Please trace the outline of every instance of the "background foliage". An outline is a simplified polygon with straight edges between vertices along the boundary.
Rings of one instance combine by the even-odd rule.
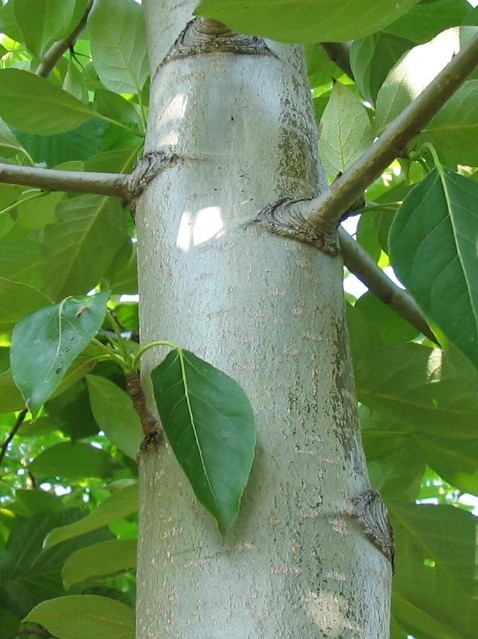
[[[138,328],[135,234],[131,216],[118,199],[95,195],[81,195],[0,184],[0,194],[0,516],[0,639],[16,636],[25,625],[36,635],[73,639],[87,635],[133,637],[133,611],[137,493],[135,451],[141,438],[138,417],[130,407],[122,369],[103,357],[105,348],[135,354]],[[367,191],[355,236],[383,269],[392,265],[434,326],[443,351],[367,292],[359,298],[347,293],[347,307],[364,444],[373,485],[380,490],[390,510],[397,544],[396,570],[393,589],[392,639],[472,639],[478,626],[476,555],[477,519],[467,506],[478,493],[478,282],[477,255],[478,77],[476,71],[417,138],[408,156],[395,161]],[[87,8],[88,0],[2,0],[0,11],[0,159],[17,165],[129,173],[142,149],[149,100],[143,8],[132,0],[96,0],[86,29],[48,74],[41,74],[41,60],[55,42],[70,35]],[[201,0],[198,11],[248,33],[306,43],[309,79],[317,117],[322,119],[320,148],[330,180],[350,166],[393,118],[402,111],[477,27],[478,13],[464,0],[340,1],[333,0],[248,1]],[[81,298],[92,290],[109,295],[109,320],[102,314],[78,342],[73,365],[29,408],[35,412],[48,400],[35,422],[9,370],[13,330],[22,332],[22,319],[40,309],[47,317],[67,295]],[[318,41],[352,39],[347,73],[329,59]],[[27,370],[37,365],[33,350],[19,356]],[[77,624],[87,613],[87,631]]]

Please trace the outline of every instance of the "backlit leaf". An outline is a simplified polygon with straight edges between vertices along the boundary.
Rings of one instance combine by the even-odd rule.
[[[42,309],[25,318],[15,327],[12,338],[11,357],[12,370],[15,381],[22,393],[31,412],[36,415],[43,404],[59,385],[66,373],[69,367],[91,340],[99,329],[105,317],[108,293],[76,299],[68,298],[59,304]]]
[[[27,47],[35,56],[39,58],[48,45],[64,36],[73,16],[75,0],[33,0],[13,0],[14,11],[16,19],[21,30],[24,41]]]
[[[4,277],[0,277],[0,307],[2,310],[0,317],[0,331],[4,332],[12,329],[16,323],[24,317],[43,307],[51,305],[51,300],[44,294],[40,291],[32,287],[22,283],[13,281]]]
[[[133,0],[124,0],[120,3],[116,0],[97,0],[89,14],[88,27],[90,38],[91,51],[96,70],[101,81],[105,87],[117,93],[140,93],[148,75],[148,68],[147,53],[145,44],[146,38],[143,7]]]
[[[189,351],[177,349],[170,352],[163,362],[154,369],[151,374],[155,399],[164,429],[172,449],[187,477],[198,499],[216,519],[222,532],[229,529],[237,515],[242,494],[248,479],[254,455],[255,439],[254,414],[245,393],[233,379]]]
[[[363,152],[373,141],[373,130],[364,107],[359,97],[348,87],[338,82],[333,87],[330,99],[326,107],[321,120],[321,134],[319,140],[319,149],[326,168],[329,174],[334,177],[339,173],[343,173]]]

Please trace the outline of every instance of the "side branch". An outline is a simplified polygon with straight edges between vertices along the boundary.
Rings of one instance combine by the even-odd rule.
[[[410,142],[430,120],[463,83],[478,63],[478,34],[471,38],[464,47],[408,107],[393,121],[373,145],[351,166],[337,180],[326,193],[312,200],[303,202],[301,208],[303,216],[313,225],[319,226],[337,222],[354,201],[383,171],[397,156],[403,153]]]
[[[438,344],[437,339],[431,330],[425,318],[414,300],[406,291],[398,286],[381,270],[370,256],[344,229],[339,228],[339,240],[345,266],[382,301],[386,304],[429,339]]]
[[[72,171],[27,167],[0,163],[0,182],[35,187],[50,191],[63,191],[83,193],[90,193],[118,197],[126,201],[129,197],[129,176],[121,174]]]
[[[79,23],[68,37],[54,43],[50,48],[43,56],[40,64],[37,69],[36,74],[42,77],[47,77],[63,54],[74,45],[79,36],[86,26],[88,16],[93,4],[93,0],[90,0]]]

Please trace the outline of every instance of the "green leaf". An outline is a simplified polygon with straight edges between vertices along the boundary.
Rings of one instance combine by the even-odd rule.
[[[94,5],[88,17],[91,51],[95,68],[101,81],[105,87],[116,93],[140,93],[148,76],[148,65],[145,46],[146,36],[143,7],[133,0],[124,0],[120,3],[116,0],[97,0]]]
[[[27,47],[39,59],[48,45],[64,36],[73,16],[75,0],[33,0],[13,0],[14,11],[16,19],[22,33],[23,39]]]
[[[474,572],[476,549],[477,519],[472,515],[452,506],[415,505],[389,501],[387,505],[391,516],[397,547],[397,568],[393,586],[393,613],[400,624],[416,637],[445,637],[449,639],[473,639],[478,622],[478,604],[476,600],[477,577]]]
[[[47,80],[26,71],[14,68],[0,69],[0,115],[7,123],[27,132],[45,135],[64,132],[73,129],[95,115],[88,107],[68,93],[57,87]]]
[[[343,173],[371,144],[373,140],[373,130],[364,107],[359,97],[348,87],[338,82],[333,87],[330,99],[323,114],[321,122],[322,127],[319,142],[319,148],[321,156],[328,173],[334,177],[339,173]]]
[[[373,103],[389,71],[406,51],[412,47],[413,43],[406,39],[382,32],[378,32],[364,39],[353,41],[350,50],[350,61],[357,86],[364,98]]]
[[[50,548],[64,541],[98,529],[108,525],[112,522],[135,513],[138,508],[138,484],[135,482],[113,493],[102,502],[84,518],[74,523],[52,530],[45,539],[44,548]]]
[[[85,545],[111,539],[111,533],[105,529],[99,530],[83,538],[68,541],[61,546],[51,550],[42,548],[43,541],[48,532],[55,527],[74,522],[81,516],[79,509],[63,509],[57,512],[43,512],[27,519],[17,518],[6,545],[4,552],[0,553],[0,603],[16,614],[21,618],[29,612],[32,608],[43,600],[58,596],[64,593],[61,575],[61,569],[66,559],[76,550]]]
[[[45,230],[44,241],[46,280],[46,290],[53,299],[60,299],[71,294],[84,294],[98,284],[120,247],[129,241],[124,217],[118,200],[97,195],[82,195],[62,202],[57,209],[57,214],[60,219],[58,223],[48,226]]]
[[[96,595],[71,595],[42,602],[28,614],[24,621],[38,623],[59,639],[83,639],[88,636],[98,639],[134,639],[135,621],[134,609],[116,600]]]
[[[445,168],[432,172],[412,191],[398,211],[391,229],[389,238],[392,260],[398,276],[410,291],[429,320],[438,327],[451,342],[478,367],[478,262],[477,258],[478,236],[478,212],[476,206],[478,199],[478,184]]]
[[[371,351],[359,361],[355,368],[355,373],[358,397],[359,401],[402,425],[404,433],[418,432],[427,436],[468,440],[476,439],[478,435],[478,398],[475,390],[478,385],[478,374],[464,357],[416,344],[405,343],[388,345]]]
[[[4,413],[11,412],[23,409],[25,406],[25,401],[13,379],[10,369],[0,372],[0,413]]]
[[[57,476],[72,481],[92,477],[106,478],[110,475],[115,464],[111,455],[104,450],[85,443],[75,443],[63,442],[49,447],[37,456],[28,466],[30,472],[39,479],[49,479]]]
[[[417,141],[417,145],[426,142],[430,143],[438,149],[441,157],[445,158],[448,163],[455,164],[467,164],[473,166],[478,165],[478,80],[470,80],[460,87],[445,105],[424,129]]]
[[[42,228],[49,224],[55,223],[57,219],[55,215],[55,208],[64,197],[64,193],[60,192],[44,193],[38,192],[37,197],[32,198],[31,193],[18,200],[17,211],[17,222],[27,228],[33,229]]]
[[[390,306],[381,302],[375,294],[369,291],[358,299],[354,308],[362,313],[365,317],[367,322],[376,332],[381,337],[384,344],[396,342],[410,341],[417,337],[418,330],[396,313]]]
[[[0,317],[0,332],[10,331],[18,321],[24,317],[43,307],[51,305],[51,300],[40,291],[32,287],[22,283],[13,281],[4,277],[0,277],[0,307],[2,310]]]
[[[390,72],[378,93],[376,103],[376,124],[377,132],[381,133],[387,124],[400,114],[424,89],[446,65],[459,49],[459,38],[458,33],[444,32],[431,42],[412,48]]]
[[[441,32],[451,27],[460,25],[470,10],[470,4],[465,0],[435,0],[431,2],[420,2],[409,10],[407,13],[391,24],[387,25],[384,31],[413,41],[417,43],[422,43],[426,42]]]
[[[10,157],[18,153],[23,153],[23,148],[7,125],[0,119],[0,154],[6,157]]]
[[[478,469],[477,465],[478,453],[478,440],[441,439],[415,434],[413,439],[422,448],[422,455],[432,469],[450,484],[454,486],[463,492],[478,495]]]
[[[95,375],[89,375],[86,379],[92,412],[100,428],[123,453],[136,460],[140,444],[143,438],[141,423],[132,403],[131,397],[124,391],[107,378]]]
[[[376,0],[372,3],[367,0],[303,0],[244,0],[240,2],[236,0],[201,0],[195,14],[219,20],[240,33],[258,35],[277,40],[289,42],[307,42],[340,41],[360,38],[379,30],[399,17],[415,5],[418,0]]]
[[[229,529],[237,515],[241,498],[249,476],[254,455],[255,439],[254,414],[245,393],[233,379],[189,351],[178,349],[170,352],[163,362],[154,369],[151,374],[155,399],[164,429],[172,449],[187,477],[198,499],[216,519],[223,534]]]
[[[15,328],[12,336],[11,359],[12,370],[15,381],[21,391],[32,414],[36,415],[43,404],[59,385],[69,367],[91,340],[100,328],[106,313],[107,292],[77,299],[68,298],[59,304],[42,309],[22,320]]]
[[[62,571],[63,581],[66,588],[81,582],[115,574],[122,571],[136,567],[137,539],[117,539],[98,543],[82,548],[71,555],[65,563]]]
[[[25,284],[37,289],[43,289],[43,284],[42,262],[41,251],[41,245],[36,236],[23,229],[21,234],[18,233],[18,226],[9,233],[3,236],[0,241],[0,272],[2,276],[8,279]]]

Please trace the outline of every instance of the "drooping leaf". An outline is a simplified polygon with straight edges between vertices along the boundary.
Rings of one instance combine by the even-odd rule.
[[[133,0],[124,0],[120,3],[116,0],[97,0],[94,5],[88,17],[91,51],[96,70],[101,81],[105,87],[117,93],[140,93],[148,75],[148,66],[145,47],[146,37],[143,7]]]
[[[56,526],[61,526],[76,521],[81,515],[80,510],[63,508],[56,512],[43,512],[27,519],[18,519],[8,540],[4,552],[0,553],[0,603],[21,617],[27,614],[32,608],[43,600],[58,596],[64,593],[61,575],[61,569],[66,559],[76,550],[85,545],[111,539],[112,535],[107,529],[98,530],[81,539],[73,539],[52,550],[42,548],[43,541],[48,532]]]
[[[180,349],[172,351],[151,373],[155,398],[162,424],[174,454],[184,471],[198,499],[216,519],[222,532],[227,532],[237,515],[241,498],[249,476],[254,455],[255,439],[254,414],[245,393],[233,379],[189,351]]]
[[[122,452],[132,458],[136,459],[141,441],[143,437],[140,420],[133,406],[131,398],[128,394],[107,378],[96,375],[90,375],[86,377],[90,402],[94,417],[101,429]]]
[[[334,0],[244,0],[240,3],[235,0],[201,0],[195,14],[219,20],[239,32],[263,36],[273,39],[288,42],[306,42],[341,41],[360,38],[375,32],[395,20],[415,5],[418,0],[377,0],[371,3],[366,0],[343,0],[339,3]]]
[[[7,123],[27,132],[45,135],[64,132],[73,129],[95,115],[88,107],[68,93],[57,87],[47,80],[26,71],[15,68],[0,69],[0,115]]]
[[[46,449],[29,464],[29,469],[38,479],[49,479],[56,476],[72,481],[92,477],[106,478],[110,475],[115,465],[114,461],[110,454],[106,451],[86,443],[81,442],[72,444],[68,442],[62,442]]]
[[[107,293],[101,293],[97,295],[80,298],[68,298],[59,304],[42,309],[23,319],[15,328],[12,336],[11,361],[13,376],[24,397],[31,412],[36,415],[41,407],[57,388],[67,372],[69,367],[91,340],[99,329],[104,319],[106,312]]]
[[[72,19],[75,6],[75,0],[34,0],[13,0],[15,17],[22,33],[23,39],[27,47],[37,58],[41,58],[41,54],[45,51],[48,45],[66,35],[66,31]]]
[[[134,610],[125,604],[113,599],[96,595],[71,595],[42,602],[27,615],[25,621],[34,622],[43,626],[50,632],[59,639],[82,639],[86,636],[91,636],[97,639],[134,639],[135,621]]]
[[[136,512],[138,508],[138,486],[136,482],[131,484],[113,493],[102,502],[84,518],[74,523],[52,530],[45,539],[44,547],[49,548],[64,541],[98,529],[124,517],[126,517]]]
[[[322,127],[319,142],[319,148],[323,162],[329,174],[334,177],[339,173],[343,173],[364,151],[373,141],[373,130],[361,100],[350,88],[338,82],[333,87],[330,99],[323,114],[321,122]]]
[[[70,556],[63,566],[62,575],[66,589],[77,583],[84,581],[115,574],[124,570],[136,567],[137,539],[116,539],[88,546],[78,550]]]
[[[407,504],[398,502],[388,502],[388,506],[394,528],[397,551],[397,567],[393,585],[393,614],[400,623],[416,636],[433,637],[446,637],[452,639],[472,638],[478,623],[478,604],[476,600],[476,573],[474,573],[477,529],[477,519],[472,515],[452,506]]]
[[[392,259],[399,278],[408,287],[425,314],[461,352],[478,366],[478,212],[476,205],[478,194],[478,184],[445,168],[432,172],[412,191],[398,211],[391,229],[389,239]]]
[[[43,244],[45,253],[46,287],[47,291],[52,298],[57,300],[72,294],[84,294],[96,286],[121,246],[129,242],[124,218],[119,201],[112,198],[95,195],[81,195],[61,203],[56,210],[60,222],[46,227]]]
[[[2,310],[0,317],[0,332],[10,331],[18,321],[24,317],[45,306],[51,305],[51,300],[40,291],[32,287],[22,283],[13,281],[4,277],[0,277],[0,307]]]

